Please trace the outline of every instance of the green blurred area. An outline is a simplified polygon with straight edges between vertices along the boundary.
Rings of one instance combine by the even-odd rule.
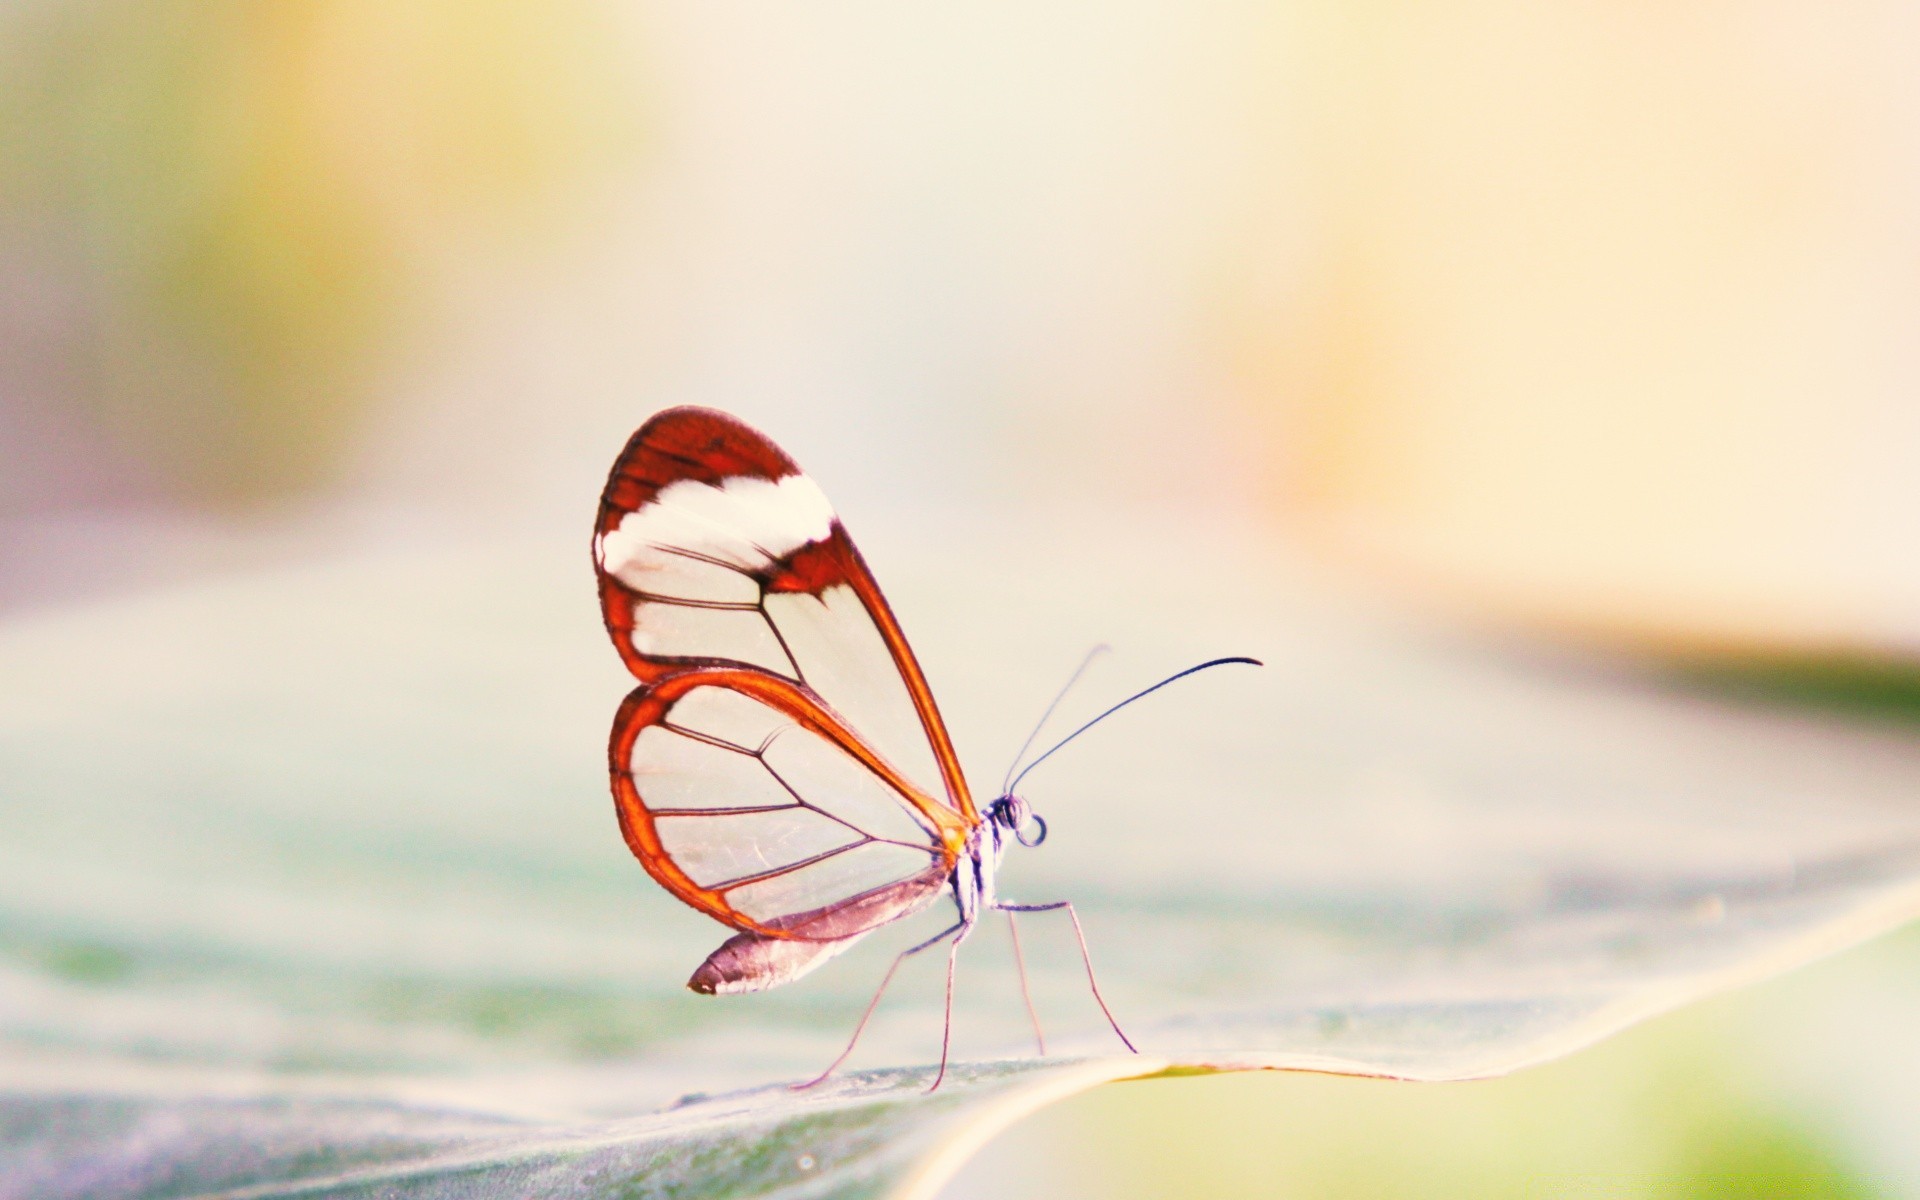
[[[1822,656],[1780,657],[1751,655],[1683,662],[1672,674],[1681,684],[1721,698],[1911,727],[1920,724],[1920,663],[1898,657]]]
[[[1115,1157],[1103,1169],[1108,1196],[1385,1197],[1656,1197],[1847,1198],[1885,1195],[1825,1137],[1795,1120],[1716,1093],[1723,1081],[1658,1052],[1634,1058],[1598,1049],[1565,1069],[1548,1068],[1496,1083],[1414,1086],[1341,1079],[1280,1080],[1246,1076],[1182,1082],[1148,1101],[1092,1100],[1082,1119],[1097,1126]],[[1149,1156],[1119,1149],[1131,1144],[1157,1146],[1161,1153]]]
[[[1495,1080],[1434,1085],[1273,1072],[1163,1079],[1097,1090],[1032,1118],[989,1152],[990,1159],[1050,1177],[1013,1195],[1132,1197],[1192,1196],[1337,1199],[1390,1197],[1825,1198],[1831,1200],[1912,1195],[1915,1180],[1887,1171],[1885,1130],[1872,1128],[1886,1111],[1911,1111],[1897,1081],[1909,1077],[1906,1039],[1883,1018],[1912,1010],[1920,937],[1912,929],[1784,977],[1669,1014],[1566,1059]],[[986,1194],[963,1181],[954,1196]]]
[[[407,3],[325,0],[263,4],[242,0],[109,1],[21,6],[0,21],[0,231],[35,244],[85,299],[78,395],[113,434],[190,497],[236,504],[307,489],[333,473],[380,384],[378,371],[430,327],[436,290],[451,276],[548,250],[578,223],[602,183],[636,160],[643,141],[632,75],[607,12],[589,0]]]

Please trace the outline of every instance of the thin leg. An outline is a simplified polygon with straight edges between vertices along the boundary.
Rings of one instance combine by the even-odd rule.
[[[944,1078],[948,1063],[949,1056],[955,976],[958,949],[964,938],[964,931],[962,936],[955,938],[950,947],[946,986],[946,996],[941,1059],[936,1077],[927,1090],[929,1095],[937,1090]]]
[[[1036,1037],[1038,1056],[1046,1057],[1046,1047],[1042,1027],[1030,991],[1015,914],[1012,910],[1006,910],[1017,972],[1024,1003],[1029,1015]]]
[[[1011,913],[1034,913],[1065,909],[1073,924],[1088,977],[1091,992],[1113,1030],[1129,1051],[1138,1054],[1138,1050],[1118,1024],[1100,991],[1081,923],[1071,902],[1063,901],[1040,905],[1030,905],[999,903],[993,907]]]
[[[936,935],[900,953],[887,970],[855,1029],[846,1047],[819,1076],[803,1083],[792,1085],[794,1090],[804,1090],[824,1082],[851,1054],[891,980],[901,964],[908,958],[957,933],[963,933],[967,927],[965,922],[960,922]],[[952,967],[950,958],[949,977],[949,1010],[950,1014]]]

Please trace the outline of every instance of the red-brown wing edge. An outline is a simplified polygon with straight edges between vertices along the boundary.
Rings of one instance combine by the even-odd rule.
[[[653,878],[681,901],[737,929],[775,939],[837,940],[862,933],[897,916],[898,903],[880,895],[919,879],[931,893],[943,885],[963,849],[972,825],[912,784],[808,691],[786,680],[751,667],[690,669],[633,690],[617,712],[609,745],[610,779],[622,833],[631,851]],[[827,906],[769,922],[758,921],[734,908],[723,894],[695,882],[668,854],[630,771],[633,748],[642,731],[661,722],[672,704],[696,687],[719,686],[764,703],[837,746],[877,776],[938,831],[939,844],[928,843],[935,859],[924,874],[850,897]]]
[[[770,480],[799,473],[798,465],[764,434],[725,412],[693,406],[680,406],[659,411],[642,424],[631,436],[616,461],[603,492],[599,532],[610,529],[609,514],[631,512],[647,504],[663,487],[686,478],[713,485],[730,476],[753,476]]]
[[[599,541],[614,530],[626,516],[650,504],[664,488],[685,479],[716,486],[731,477],[746,476],[772,480],[799,473],[799,467],[777,445],[756,430],[722,411],[681,405],[655,413],[632,434],[614,462],[602,492],[594,528],[594,560],[604,624],[622,661],[637,679],[649,683],[691,664],[719,665],[729,660],[657,659],[640,654],[633,646],[634,592],[599,567]]]
[[[844,576],[879,631],[914,704],[917,717],[932,748],[951,803],[971,827],[980,821],[956,752],[934,696],[908,640],[870,569],[840,522],[835,519],[833,540],[840,544],[849,567]]]

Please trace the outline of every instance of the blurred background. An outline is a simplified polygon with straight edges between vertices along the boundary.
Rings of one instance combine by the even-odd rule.
[[[610,455],[639,420],[668,403],[712,403],[768,427],[879,540],[912,538],[912,519],[1049,528],[1088,511],[1246,533],[1290,546],[1331,579],[1433,621],[1492,635],[1624,652],[1637,671],[1908,729],[1920,711],[1920,71],[1920,12],[1908,4],[1390,4],[1294,0],[932,7],[418,0],[27,0],[0,9],[0,615],[58,608],[172,582],[362,550],[424,548],[481,529],[581,540]],[[1774,1163],[1818,1195],[1879,1194],[1887,1113],[1843,1107],[1845,1054],[1784,1101],[1765,1072],[1733,1072],[1689,1101],[1738,1125],[1763,1109],[1819,1143]],[[1111,1090],[1054,1131],[1093,1147],[1146,1123],[1230,1165],[1248,1134],[1300,1119],[1299,1080],[1180,1082],[1214,1098],[1157,1108],[1154,1088]],[[1694,1053],[1741,1059],[1738,1034],[1650,1036],[1604,1048],[1647,1081]],[[1346,1129],[1413,1127],[1437,1146],[1457,1136],[1356,1084],[1341,1093]],[[1653,1124],[1625,1118],[1592,1137],[1642,1139],[1622,1160],[1672,1167]],[[1491,1108],[1478,1117],[1491,1160],[1524,1128]],[[1537,1103],[1585,1113],[1591,1089],[1541,1083]],[[1260,1176],[1223,1167],[1209,1194],[1268,1194]],[[1891,969],[1852,971],[1839,995],[1886,996]],[[1910,970],[1911,939],[1875,951]],[[1603,1112],[1637,1112],[1626,1083]]]

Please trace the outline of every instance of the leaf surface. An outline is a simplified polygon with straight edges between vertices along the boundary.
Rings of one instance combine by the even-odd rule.
[[[889,930],[795,987],[752,997],[697,998],[682,981],[726,932],[658,891],[620,845],[603,776],[606,726],[628,683],[597,625],[585,564],[510,546],[326,564],[15,620],[0,632],[0,1196],[423,1195],[768,1196],[926,1194],[997,1124],[1071,1090],[1163,1069],[1285,1067],[1437,1080],[1496,1074],[1569,1052],[1640,1018],[1857,941],[1912,918],[1920,892],[1920,744],[1899,729],[1860,727],[1665,687],[1620,668],[1442,635],[1336,597],[1238,543],[1218,552],[1136,531],[1057,546],[956,542],[938,557],[873,554],[982,791],[1089,643],[1118,646],[1062,709],[1060,731],[1151,679],[1216,653],[1253,653],[1269,663],[1184,680],[1051,760],[1022,789],[1053,829],[1043,850],[1010,852],[1001,884],[1016,900],[1077,902],[1113,1006],[1147,1053],[1122,1055],[1091,1005],[1065,924],[1039,915],[1021,927],[1055,1058],[1034,1061],[1003,927],[986,925],[961,956],[956,1079],[931,1098],[921,1093],[939,1041],[939,964],[904,972],[847,1079],[806,1094],[785,1088],[834,1056],[893,948],[936,927]]]

